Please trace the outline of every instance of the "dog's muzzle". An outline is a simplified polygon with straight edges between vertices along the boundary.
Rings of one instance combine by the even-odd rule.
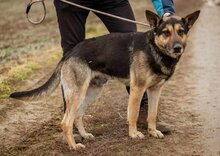
[[[183,45],[179,44],[181,43],[176,43],[175,45],[174,43],[173,50],[172,51],[177,54],[181,54],[183,51]]]

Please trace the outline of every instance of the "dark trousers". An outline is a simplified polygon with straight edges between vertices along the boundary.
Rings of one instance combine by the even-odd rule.
[[[85,38],[85,27],[87,16],[88,18],[89,11],[78,8],[64,3],[58,0],[54,0],[54,2],[56,9],[59,27],[60,32],[61,36],[61,44],[64,54],[64,55],[80,42],[84,40]],[[135,20],[133,12],[128,0],[71,0],[75,3],[105,12],[116,15],[126,18],[130,19]],[[101,20],[104,24],[110,33],[116,32],[120,32],[124,33],[129,32],[136,32],[137,30],[136,24],[131,23],[103,15],[95,13]],[[66,105],[65,98],[64,101],[64,110],[65,112]],[[62,91],[63,93],[63,89],[62,87]]]
[[[60,33],[61,35],[61,45],[63,49],[64,54],[68,51],[72,49],[77,44],[85,39],[85,27],[87,16],[88,18],[89,11],[80,9],[63,3],[58,0],[54,1],[56,8],[58,21]],[[126,18],[134,20],[134,15],[130,5],[128,1],[126,0],[78,0],[80,1],[74,0],[74,2],[81,4],[85,6],[93,8],[102,11],[112,14],[120,16]],[[110,33],[115,32],[136,32],[137,30],[136,24],[131,23],[120,20],[110,17],[105,16],[100,14],[96,14],[101,20],[104,24]]]

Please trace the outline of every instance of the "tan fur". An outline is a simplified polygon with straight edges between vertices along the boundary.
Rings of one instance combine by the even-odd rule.
[[[174,24],[174,28],[177,39],[179,42],[185,45],[187,41],[187,35],[184,34],[183,36],[179,36],[178,33],[179,30],[184,30],[182,26],[180,24],[176,24],[175,26]]]
[[[162,51],[163,52],[167,54],[166,52],[166,49],[165,49],[167,46],[171,48],[176,42],[178,42],[184,45],[186,44],[187,40],[187,36],[185,34],[181,36],[178,33],[179,30],[183,29],[181,25],[180,24],[176,24],[173,26],[169,24],[167,24],[165,28],[161,31],[168,31],[170,34],[170,36],[166,36],[162,33],[161,35],[155,37],[155,42],[156,44]],[[173,53],[169,53],[171,54],[168,54],[169,55],[174,58],[177,56]],[[170,18],[171,17],[167,17],[166,20]]]
[[[143,138],[144,136],[141,132],[137,131],[137,121],[139,113],[141,99],[143,95],[143,94],[148,88],[153,86],[159,82],[160,80],[161,82],[161,78],[159,78],[151,72],[150,68],[146,65],[145,61],[147,61],[147,59],[143,52],[141,51],[134,56],[134,60],[131,66],[130,77],[130,93],[128,107],[128,114],[129,132],[129,136],[133,138]],[[156,125],[156,121],[155,119],[155,123]]]
[[[88,67],[83,64],[83,63],[79,62],[76,60],[70,60],[64,64],[62,68],[61,75],[62,79],[61,79],[64,89],[64,95],[66,99],[69,99],[67,105],[67,110],[64,115],[64,117],[61,123],[61,126],[63,130],[64,134],[65,137],[69,145],[70,149],[75,149],[79,147],[84,147],[84,145],[80,144],[76,144],[72,133],[73,125],[74,121],[77,116],[77,112],[79,108],[85,97],[90,81],[91,72]],[[75,67],[74,66],[68,64],[73,64],[77,65],[77,68],[72,69],[71,67]],[[84,129],[80,129],[81,131]],[[80,126],[82,125],[77,125]]]
[[[147,59],[143,53],[143,52],[140,51],[134,56],[132,66],[131,64],[130,79],[130,93],[128,105],[128,112],[127,110],[128,115],[127,115],[129,126],[129,136],[133,138],[138,138],[136,137],[143,138],[144,136],[141,132],[137,131],[137,121],[139,113],[141,99],[145,91],[146,85],[147,85],[147,81],[146,77],[148,72],[145,70],[147,69],[145,61]]]
[[[156,128],[156,122],[158,107],[159,98],[160,96],[162,87],[165,82],[165,80],[161,80],[159,83],[149,88],[148,88],[147,92],[148,92],[149,99],[148,100],[148,119],[147,117],[148,123],[148,131],[149,135],[150,135],[154,136],[152,137],[163,138],[163,134],[159,131]]]
[[[89,105],[93,103],[96,99],[97,98],[100,96],[101,87],[96,85],[95,87],[94,82],[90,82],[93,84],[90,84],[89,89],[88,87],[85,99],[82,104],[81,103],[79,110],[78,108],[77,116],[74,123],[75,123],[75,125],[79,132],[82,137],[88,139],[94,139],[94,136],[90,133],[86,132],[85,127],[84,129],[83,118],[85,111]]]

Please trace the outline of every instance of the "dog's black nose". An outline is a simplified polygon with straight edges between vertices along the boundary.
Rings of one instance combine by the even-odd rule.
[[[180,43],[176,43],[173,48],[174,52],[177,53],[181,53],[183,49],[183,47]]]

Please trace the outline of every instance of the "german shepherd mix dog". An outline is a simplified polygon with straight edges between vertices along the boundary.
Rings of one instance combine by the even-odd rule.
[[[148,21],[153,29],[147,32],[118,33],[114,33],[99,37],[86,40],[80,43],[62,58],[49,80],[44,84],[38,88],[28,91],[12,93],[10,97],[18,99],[28,99],[39,98],[40,96],[49,94],[58,86],[61,81],[64,91],[64,97],[67,103],[65,113],[61,125],[65,137],[70,148],[74,150],[85,146],[80,143],[76,144],[72,132],[74,123],[82,137],[87,138],[93,138],[93,135],[85,131],[82,120],[85,110],[88,105],[88,101],[95,100],[91,97],[97,97],[101,87],[106,81],[96,81],[99,80],[107,80],[111,78],[117,79],[127,86],[130,86],[130,92],[127,115],[127,119],[129,124],[129,136],[132,138],[144,138],[143,134],[137,130],[137,121],[139,113],[140,103],[142,96],[146,90],[149,98],[148,111],[148,134],[157,138],[164,138],[163,134],[156,129],[156,122],[159,99],[162,87],[165,83],[173,74],[176,66],[185,48],[187,40],[187,33],[199,16],[200,11],[197,11],[183,18],[172,15],[168,17],[161,18],[151,11],[146,11],[146,16]]]

